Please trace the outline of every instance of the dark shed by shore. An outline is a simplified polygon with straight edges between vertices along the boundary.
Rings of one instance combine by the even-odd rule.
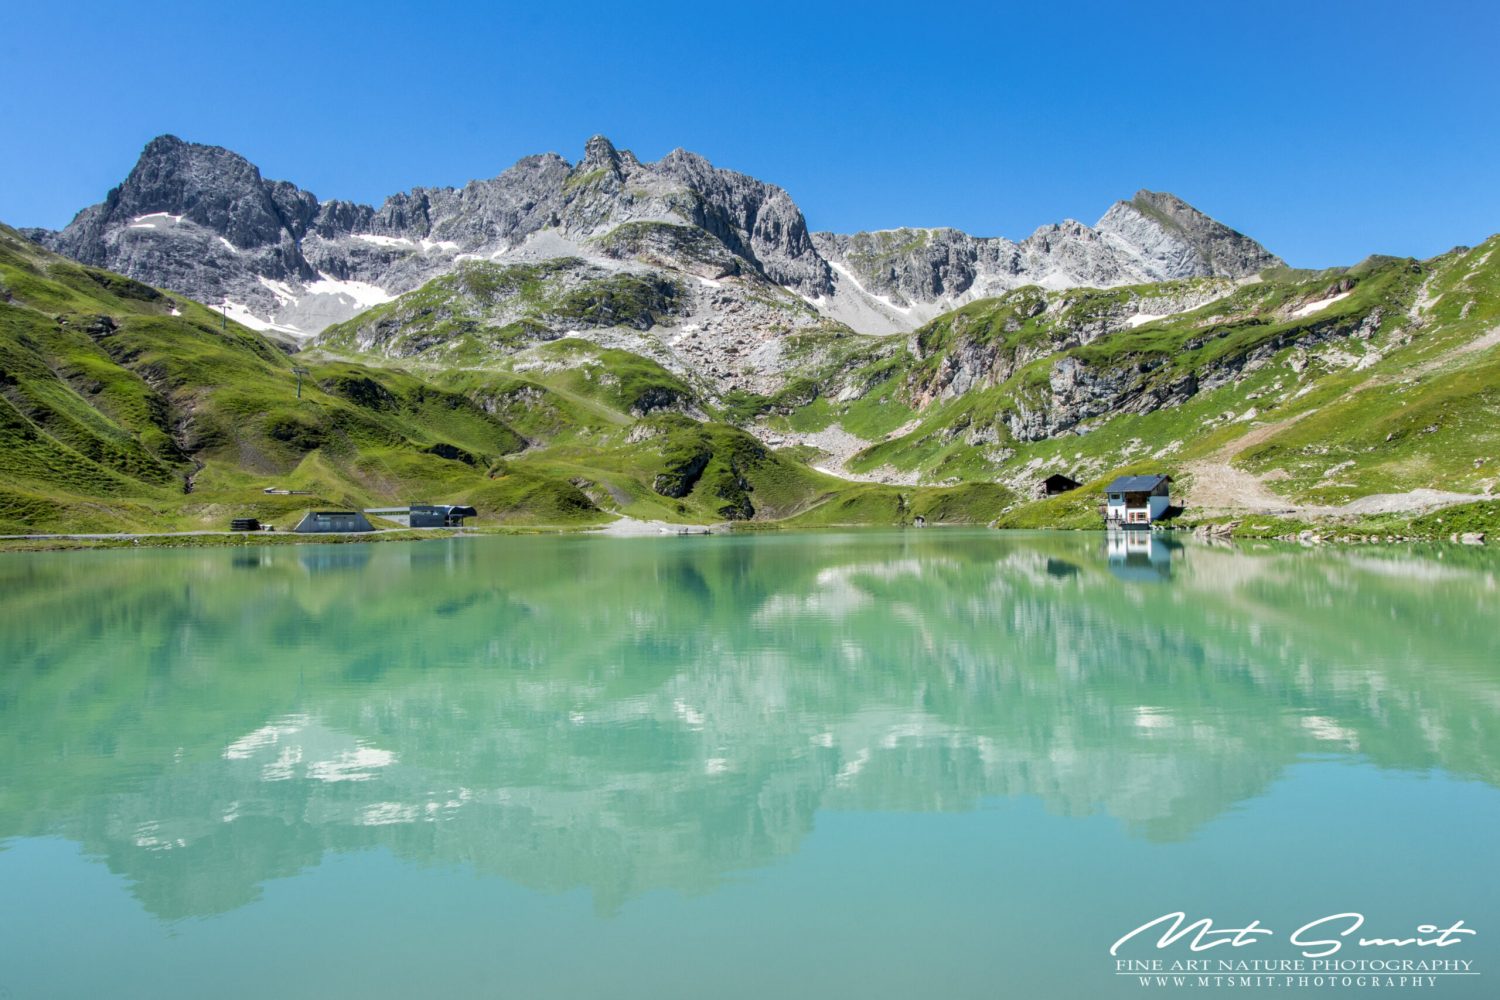
[[[1079,489],[1082,484],[1066,475],[1058,473],[1049,476],[1039,482],[1036,491],[1038,496],[1053,496]]]

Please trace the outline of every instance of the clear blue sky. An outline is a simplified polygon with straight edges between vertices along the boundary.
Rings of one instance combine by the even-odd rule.
[[[1066,216],[1093,223],[1111,202],[1143,187],[1174,192],[1303,267],[1352,262],[1373,251],[1426,256],[1500,231],[1500,5],[1487,2],[1192,3],[862,4],[393,3],[371,0],[358,4],[12,4],[0,40],[0,93],[5,94],[0,170],[0,221],[58,227],[121,180],[148,139],[164,132],[241,151],[269,177],[290,180],[320,196],[375,202],[410,186],[455,184],[499,172],[525,154],[554,150],[576,161],[588,136],[599,131],[648,160],[680,146],[789,189],[816,230],[942,225],[1015,238]]]

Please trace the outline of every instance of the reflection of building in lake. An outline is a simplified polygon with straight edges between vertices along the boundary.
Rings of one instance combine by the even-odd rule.
[[[1156,582],[1169,579],[1171,574],[1171,548],[1177,545],[1162,538],[1153,532],[1113,530],[1106,533],[1106,550],[1110,572],[1123,580]]]
[[[302,566],[310,573],[337,571],[362,570],[370,561],[371,553],[367,545],[350,544],[348,545],[321,545],[300,547],[299,560]]]
[[[1049,577],[1060,578],[1068,578],[1077,576],[1081,568],[1076,564],[1065,559],[1049,558],[1046,561],[1046,572]]]

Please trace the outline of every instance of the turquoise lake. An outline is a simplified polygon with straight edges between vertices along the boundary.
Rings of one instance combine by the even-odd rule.
[[[1318,917],[1356,911],[1367,919],[1335,960],[1469,960],[1476,975],[1442,977],[1416,996],[1491,997],[1500,985],[1500,555],[1468,547],[1213,546],[1154,537],[935,530],[691,537],[484,537],[425,542],[0,555],[0,997],[962,997],[1075,998],[1204,994],[1117,974],[1119,958],[1294,959],[1287,933]],[[1276,936],[1250,947],[1191,953],[1140,938],[1111,958],[1110,945],[1136,926],[1178,909],[1232,929],[1257,919]],[[1459,921],[1478,932],[1452,947],[1356,947],[1359,933],[1393,939]],[[1368,987],[1262,988],[1267,995],[1370,994]]]

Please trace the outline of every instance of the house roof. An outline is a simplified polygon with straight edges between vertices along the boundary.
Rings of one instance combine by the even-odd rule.
[[[1120,476],[1108,485],[1105,492],[1149,492],[1165,481],[1170,483],[1170,477],[1163,475]]]

